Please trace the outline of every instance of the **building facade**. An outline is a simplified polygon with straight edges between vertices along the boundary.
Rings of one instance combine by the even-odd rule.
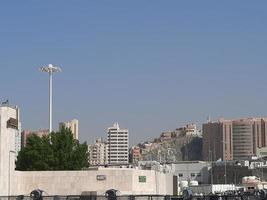
[[[38,135],[36,136],[41,137],[49,134],[49,129],[45,129],[41,130],[41,129],[36,131],[24,130],[21,132],[21,147],[25,147],[27,143],[27,140],[30,135]]]
[[[257,149],[260,148],[266,147],[267,141],[267,128],[266,130],[267,118],[245,118],[243,119],[226,120],[222,119],[217,122],[210,122],[203,124],[203,159],[208,161],[214,161],[219,159],[226,160],[241,160],[250,158],[252,156],[257,155]]]
[[[132,148],[131,146],[130,153],[130,162],[133,164],[137,164],[139,160],[140,162],[141,158],[141,148],[138,146],[133,146]]]
[[[183,135],[188,136],[200,135],[201,134],[199,129],[198,131],[196,124],[194,123],[190,123],[192,124],[187,124],[184,126],[176,129],[175,132],[177,136]]]
[[[226,160],[232,160],[233,158],[233,154],[232,133],[232,121],[228,120],[220,120],[217,122],[209,122],[203,125],[202,129],[203,133],[203,144],[202,151],[203,159],[207,161],[215,161],[219,159]]]
[[[0,186],[1,194],[6,196],[7,195],[8,195],[9,184],[7,184],[10,177],[10,171],[15,168],[15,157],[17,156],[19,149],[15,149],[19,147],[20,146],[16,144],[16,136],[19,135],[20,130],[19,129],[21,125],[20,124],[19,108],[17,107],[12,107],[6,104],[0,104],[0,181]]]
[[[198,181],[199,184],[209,184],[209,171],[211,167],[211,163],[210,162],[196,161],[183,161],[175,163],[171,164],[168,164],[171,168],[175,176],[176,175],[177,177],[179,182],[182,181]]]
[[[18,106],[12,107],[7,104],[1,104],[0,107],[0,118],[2,119],[4,119],[0,121],[1,123],[1,127],[2,131],[7,131],[11,132],[9,133],[14,135],[14,140],[12,146],[14,145],[14,149],[11,151],[14,151],[16,156],[18,155],[18,153],[21,149],[21,130],[20,113]],[[7,119],[7,123],[3,122],[6,118]],[[6,127],[3,126],[7,125],[6,126]]]
[[[60,122],[59,125],[59,130],[63,129],[62,128],[62,127],[69,128],[70,128],[71,132],[72,131],[74,138],[74,139],[78,140],[79,138],[79,123],[77,119],[74,119],[68,122]]]
[[[107,163],[107,146],[105,142],[100,138],[98,138],[93,145],[89,145],[88,147],[89,157],[89,164],[93,166],[102,165],[108,164]]]
[[[15,107],[16,111],[17,109],[18,126],[18,131],[16,131],[15,136],[15,148],[16,156],[17,158],[18,154],[22,147],[21,144],[21,137],[22,139],[21,134],[21,124],[19,116],[20,116],[20,111],[18,107]]]
[[[129,146],[129,136],[128,129],[120,129],[119,124],[117,123],[115,123],[112,127],[108,128],[107,136],[107,140],[108,164],[128,164],[129,162],[129,150],[128,152]]]

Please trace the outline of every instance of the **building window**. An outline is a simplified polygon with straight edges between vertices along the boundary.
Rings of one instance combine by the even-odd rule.
[[[146,183],[146,176],[139,176],[139,182],[142,183]]]
[[[201,177],[201,173],[199,173],[198,172],[197,177]]]
[[[191,173],[191,177],[195,177],[195,173]]]
[[[183,177],[183,174],[181,173],[178,174],[179,177]]]

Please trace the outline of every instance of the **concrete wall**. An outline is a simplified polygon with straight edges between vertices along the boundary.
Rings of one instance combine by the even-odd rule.
[[[112,169],[104,168],[99,170],[89,171],[55,171],[29,172],[13,171],[11,179],[11,195],[24,195],[28,194],[33,190],[38,188],[44,190],[49,195],[79,195],[84,191],[97,191],[97,195],[104,195],[106,190],[111,189],[120,190],[119,195],[128,194],[150,194],[173,195],[173,178],[172,174],[166,174],[150,170],[124,169]],[[139,176],[146,176],[146,182],[139,182]],[[104,180],[97,180],[97,175],[103,175],[107,178]]]
[[[0,193],[3,195],[8,195],[9,193],[9,184],[10,176],[14,168],[15,164],[15,135],[18,131],[17,129],[9,128],[7,128],[7,121],[11,118],[17,119],[17,110],[8,106],[4,106],[0,105]]]
[[[209,182],[209,169],[211,168],[211,164],[209,162],[197,161],[186,161],[177,163],[174,164],[170,164],[171,168],[172,169],[174,174],[177,176],[179,181],[193,181],[193,180],[197,181],[201,184],[208,184]]]

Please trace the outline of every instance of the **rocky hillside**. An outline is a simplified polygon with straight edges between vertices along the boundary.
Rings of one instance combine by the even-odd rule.
[[[202,160],[202,138],[198,136],[183,136],[179,137],[170,139],[172,140],[166,141],[153,143],[148,147],[144,148],[143,146],[142,150],[142,160],[155,160],[164,163],[171,163],[179,161],[196,160]]]

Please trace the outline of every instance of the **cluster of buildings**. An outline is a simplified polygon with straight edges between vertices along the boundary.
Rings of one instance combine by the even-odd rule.
[[[15,110],[16,110],[16,114],[17,118],[10,118],[8,124],[7,123],[7,128],[13,128],[13,130],[12,130],[15,134],[15,147],[14,151],[16,152],[16,157],[18,154],[18,153],[21,149],[21,148],[25,147],[27,142],[27,138],[31,135],[36,135],[40,137],[44,136],[49,134],[49,129],[42,129],[34,131],[27,130],[23,130],[22,132],[21,125],[21,124],[19,116],[19,108],[17,107],[12,108]],[[70,128],[73,134],[74,139],[78,140],[78,121],[79,120],[75,119],[68,122],[60,122],[59,125],[59,130],[63,127]],[[0,105],[0,107],[3,113],[6,107],[8,108],[8,105]]]
[[[10,193],[17,194],[28,192],[35,187],[44,189],[52,194],[64,194],[64,191],[72,191],[72,194],[77,194],[86,190],[101,191],[110,187],[119,188],[125,194],[135,190],[135,194],[143,194],[147,192],[153,194],[175,194],[180,186],[203,184],[227,184],[231,183],[240,184],[244,176],[255,176],[260,177],[262,181],[267,178],[267,164],[263,157],[267,155],[267,118],[249,118],[229,120],[221,119],[215,122],[209,121],[202,126],[202,131],[198,131],[196,124],[189,124],[183,127],[170,131],[163,132],[159,137],[150,142],[146,142],[136,146],[129,148],[129,133],[128,129],[121,128],[117,122],[107,129],[106,140],[100,139],[96,139],[95,143],[88,146],[90,165],[97,166],[96,171],[74,172],[42,172],[42,176],[37,172],[21,172],[15,171],[15,164],[14,160],[20,149],[26,145],[27,137],[32,134],[40,136],[47,135],[50,130],[45,130],[31,131],[25,130],[21,132],[21,126],[19,109],[17,106],[13,107],[4,104],[0,104],[0,172],[1,180],[8,180],[15,186],[26,182],[25,186],[11,189],[5,183],[0,181],[0,188],[4,196]],[[174,139],[179,141],[184,137],[197,137],[202,137],[202,151],[203,161],[180,161],[169,163],[142,159],[143,154],[152,150],[162,143],[167,143]],[[53,188],[45,182],[45,178],[71,182],[75,181],[68,177],[79,177],[91,187],[80,184],[75,188]],[[70,128],[75,139],[79,138],[78,120],[70,120],[72,121],[59,123],[59,130],[63,127]],[[125,186],[122,177],[128,179],[132,185]],[[134,163],[134,165],[129,165],[129,163]],[[156,185],[156,187],[150,187]]]
[[[194,123],[190,123],[192,124],[187,124],[184,126],[176,129],[172,131],[166,131],[161,133],[160,137],[154,140],[154,142],[159,142],[170,141],[175,138],[187,136],[201,136],[201,130],[197,129],[197,125]]]
[[[108,140],[104,141],[100,138],[96,139],[95,143],[93,145],[89,145],[88,147],[89,153],[89,161],[90,165],[103,165],[110,164],[108,165],[124,164],[128,164],[129,162],[129,133],[128,129],[121,129],[118,123],[114,123],[112,127],[108,128],[107,135],[107,139]]]
[[[14,107],[7,105],[0,104],[0,196],[8,196],[29,195],[33,190],[40,189],[51,196],[56,195],[62,196],[88,194],[103,195],[107,190],[114,189],[118,190],[121,195],[171,195],[175,194],[175,185],[173,182],[173,174],[169,173],[163,173],[158,171],[146,170],[131,168],[112,168],[100,167],[94,170],[70,171],[19,171],[15,170],[15,160],[18,150],[16,146],[20,144],[18,141],[21,127],[18,107]],[[119,124],[114,124],[114,126],[108,129],[108,135],[107,148],[109,153],[106,155],[107,162],[128,162],[128,151],[124,152],[128,147],[128,130],[120,129]],[[47,134],[47,131],[40,131],[36,134]]]
[[[188,124],[183,127],[175,129],[174,131],[167,131],[162,133],[159,138],[154,139],[152,142],[146,142],[133,146],[129,149],[129,138],[128,133],[130,132],[126,129],[121,129],[118,123],[115,123],[112,127],[108,128],[107,135],[107,139],[104,141],[101,137],[95,140],[94,144],[89,145],[89,162],[91,166],[114,165],[118,164],[123,165],[131,163],[136,165],[140,160],[146,160],[146,154],[158,148],[163,143],[167,143],[173,140],[178,138],[189,137],[201,136],[201,131],[197,129],[196,124]],[[153,160],[152,158],[148,160]]]
[[[175,162],[182,159],[182,155],[180,156],[178,155],[181,147],[185,145],[190,142],[193,138],[197,137],[201,137],[201,130],[198,130],[196,124],[192,123],[184,126],[171,131],[162,132],[160,136],[152,141],[148,141],[134,146],[130,149],[130,161],[134,164],[141,160],[155,160],[161,162],[159,163],[166,162]],[[173,143],[174,145],[170,145]]]

